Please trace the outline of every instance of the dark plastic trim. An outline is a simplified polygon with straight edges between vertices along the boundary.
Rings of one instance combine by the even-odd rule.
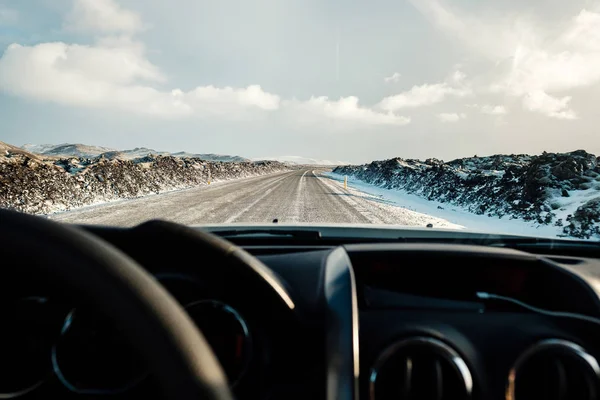
[[[355,279],[350,260],[346,252],[341,247],[332,251],[328,256],[325,262],[324,283],[324,292],[327,310],[326,319],[326,330],[327,334],[326,345],[327,381],[327,400],[358,400],[359,361],[358,309]]]

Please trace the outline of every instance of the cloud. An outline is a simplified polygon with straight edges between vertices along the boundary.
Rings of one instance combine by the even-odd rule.
[[[338,121],[356,124],[401,126],[410,123],[410,118],[394,114],[390,109],[384,112],[359,105],[359,99],[355,96],[342,97],[338,100],[331,100],[324,96],[314,96],[307,100],[282,100],[279,95],[267,92],[259,85],[253,84],[246,87],[217,87],[213,85],[198,86],[189,90],[163,88],[167,82],[167,77],[146,57],[144,44],[133,37],[144,27],[142,21],[136,13],[122,8],[112,0],[76,0],[65,21],[64,28],[76,31],[96,33],[95,43],[91,45],[70,44],[62,42],[41,43],[33,46],[10,44],[0,59],[0,90],[17,96],[71,106],[120,110],[162,118],[173,118],[221,116],[230,119],[255,117],[260,112],[269,113],[284,110],[286,115],[297,118]],[[389,78],[396,79],[400,76],[396,73]]]
[[[224,116],[234,118],[253,115],[252,111],[273,112],[284,106],[301,115],[362,124],[399,126],[409,124],[411,119],[388,112],[379,112],[359,105],[359,100],[356,96],[343,97],[336,101],[330,100],[326,97],[313,97],[305,101],[282,101],[278,95],[266,92],[258,85],[251,85],[242,88],[202,86],[186,91],[180,89],[164,90],[157,89],[151,85],[167,81],[159,69],[147,60],[144,54],[144,46],[132,40],[100,40],[94,47],[60,42],[38,44],[34,46],[10,45],[0,60],[0,90],[19,96],[71,106],[116,109],[165,118],[178,118],[192,116]]]
[[[458,122],[458,121],[466,119],[466,114],[462,113],[458,114],[459,113],[441,113],[437,115],[437,116],[440,121],[450,123]]]
[[[397,72],[394,72],[392,75],[384,78],[384,82],[387,83],[397,83],[399,80],[401,76],[401,74]]]
[[[163,73],[144,56],[144,45],[131,40],[100,39],[96,45],[89,46],[59,42],[38,44],[34,46],[10,45],[0,59],[0,90],[19,96],[44,101],[49,101],[70,106],[117,109],[164,118],[178,118],[190,116],[205,116],[218,115],[233,118],[251,115],[252,110],[269,112],[278,110],[284,106],[303,115],[362,124],[402,126],[410,123],[410,119],[390,112],[379,112],[359,105],[359,100],[356,96],[343,97],[336,101],[323,97],[313,97],[305,101],[282,101],[279,96],[265,91],[258,85],[251,85],[242,88],[202,86],[186,91],[180,89],[160,90],[151,85],[167,81]]]
[[[571,23],[563,33],[560,38],[560,41],[565,44],[570,45],[581,50],[589,50],[596,51],[600,50],[600,14],[583,9],[579,14],[572,19]]]
[[[478,109],[481,113],[491,115],[504,115],[508,113],[508,112],[505,106],[501,105],[492,105],[486,104],[482,105],[476,104],[470,104],[466,107],[474,108]]]
[[[445,83],[427,84],[418,86],[414,86],[409,90],[396,95],[391,96],[384,98],[377,106],[386,111],[391,112],[406,108],[413,108],[435,104],[444,100],[446,96],[450,95],[458,97],[463,97],[470,93],[469,88],[463,87],[453,87]]]
[[[485,114],[494,115],[503,115],[507,114],[507,111],[505,106],[499,105],[494,106],[488,105],[483,105],[481,108],[481,112]]]
[[[251,85],[245,88],[236,88],[228,87],[220,88],[210,85],[196,88],[188,92],[184,92],[178,89],[171,92],[174,98],[189,106],[193,110],[205,113],[218,114],[227,114],[235,112],[236,108],[252,108],[267,111],[273,111],[279,109],[280,105],[280,96],[266,92],[258,85]]]
[[[13,44],[8,47],[0,60],[0,88],[13,93],[46,100],[56,100],[64,103],[92,101],[99,98],[108,90],[110,85],[126,85],[138,80],[162,81],[163,77],[158,68],[145,59],[141,53],[130,48],[111,48],[100,46],[87,46],[57,42],[27,46]]]
[[[576,113],[568,107],[571,97],[567,96],[560,98],[553,97],[542,91],[537,91],[535,92],[531,92],[526,94],[523,99],[523,105],[526,109],[546,115],[554,118],[570,120],[577,119]]]
[[[466,74],[461,71],[457,69],[452,75],[451,79],[453,83],[459,84],[463,82],[467,76]]]
[[[310,116],[319,116],[334,120],[375,125],[392,125],[401,126],[409,124],[411,122],[410,118],[397,115],[391,112],[384,113],[375,111],[371,109],[359,106],[359,100],[356,96],[342,97],[338,101],[331,100],[324,96],[312,97],[309,100],[300,102],[296,101],[290,103],[290,107],[306,113]]]
[[[479,16],[475,17],[445,6],[436,0],[410,0],[414,5],[439,28],[454,35],[463,44],[494,62],[500,69],[499,75],[495,74],[488,86],[494,92],[499,92],[520,98],[525,109],[543,114],[549,117],[563,119],[576,119],[576,113],[568,107],[571,96],[558,95],[576,88],[589,87],[600,82],[600,13],[584,9],[565,23],[546,27],[522,16],[516,19]]]
[[[0,5],[0,26],[5,25],[12,25],[18,22],[19,18],[19,14],[17,10],[12,9],[2,5]]]
[[[111,34],[118,33],[129,34],[133,34],[142,30],[143,26],[141,18],[137,13],[123,8],[112,0],[74,0],[73,6],[64,23],[64,28],[73,31],[90,33]]]
[[[460,42],[481,55],[494,61],[503,60],[511,56],[514,49],[515,43],[530,43],[534,37],[531,26],[532,22],[523,15],[510,14],[500,18],[481,15],[471,15],[447,6],[438,0],[409,0],[412,5],[424,15],[433,25],[457,38]]]
[[[0,60],[0,90],[24,97],[74,106],[114,108],[166,117],[175,117],[192,114],[218,113],[219,110],[231,112],[250,107],[265,110],[278,109],[279,97],[262,91],[261,86],[251,85],[246,88],[234,89],[229,87],[217,88],[211,86],[199,87],[187,92],[176,89],[169,91],[161,91],[152,87],[148,83],[163,82],[165,78],[157,67],[152,64],[144,57],[142,48],[133,46],[127,47],[86,46],[56,42],[40,44],[33,46],[10,45]]]

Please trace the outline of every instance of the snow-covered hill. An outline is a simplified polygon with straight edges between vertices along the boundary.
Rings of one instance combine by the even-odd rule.
[[[171,154],[163,151],[157,151],[153,149],[142,147],[137,147],[133,149],[125,150],[121,151],[122,157],[125,159],[132,159],[149,156],[150,155],[160,155],[167,156]]]
[[[0,142],[0,207],[31,213],[44,214],[71,209],[87,205],[121,199],[132,198],[154,193],[158,193],[206,184],[209,180],[214,181],[261,175],[289,169],[279,162],[214,162],[193,158],[156,155],[148,155],[130,160],[117,157],[90,157],[76,156],[61,158],[56,156],[37,155],[20,148]],[[77,151],[90,154],[96,150],[76,145]]]
[[[172,153],[173,156],[178,157],[184,157],[199,158],[205,160],[219,162],[250,162],[251,160],[243,157],[237,156],[225,155],[209,153],[210,154],[200,154],[184,152],[178,152],[176,153]]]
[[[309,165],[330,166],[334,166],[345,165],[350,164],[347,162],[315,159],[298,156],[278,156],[276,157],[271,157],[255,158],[252,160],[266,160],[277,161],[285,163],[301,165]]]
[[[114,149],[98,146],[93,146],[81,144],[72,144],[65,143],[57,145],[40,145],[26,144],[21,148],[30,152],[48,156],[65,157],[74,157],[91,158],[96,157],[103,153],[115,151]]]
[[[427,200],[440,202],[461,207],[473,213],[496,218],[517,219],[535,224],[555,226],[560,235],[579,238],[600,238],[600,158],[581,150],[568,153],[545,153],[539,156],[523,155],[498,155],[487,157],[475,157],[459,159],[445,163],[437,159],[409,160],[398,158],[357,166],[345,166],[334,168],[335,173],[347,175],[373,185],[417,195]],[[494,221],[490,219],[490,228],[493,229]]]
[[[125,150],[119,150],[105,147],[80,144],[71,144],[65,143],[60,145],[42,144],[43,145],[29,144],[24,145],[20,148],[29,152],[46,156],[61,157],[93,158],[101,156],[108,159],[116,159],[131,160],[152,155],[160,155],[167,156],[199,158],[206,161],[231,162],[247,162],[251,160],[238,156],[224,155],[208,153],[209,154],[199,154],[180,151],[182,152],[172,153],[141,147]]]
[[[60,145],[46,144],[26,144],[20,147],[23,149],[31,153],[40,154],[42,154],[47,151],[51,150]]]

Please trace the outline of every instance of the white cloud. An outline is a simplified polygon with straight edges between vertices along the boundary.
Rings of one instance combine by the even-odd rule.
[[[279,97],[262,91],[260,86],[251,85],[246,88],[236,89],[228,87],[222,89],[211,86],[199,87],[186,93],[178,89],[170,91],[161,91],[141,82],[163,82],[164,78],[160,71],[145,58],[140,48],[130,47],[115,47],[70,45],[60,42],[39,44],[31,47],[14,44],[9,46],[0,60],[0,89],[20,96],[75,106],[114,108],[166,117],[175,117],[183,115],[239,111],[248,107],[266,110],[278,109]]]
[[[258,85],[251,85],[245,88],[236,88],[228,87],[220,88],[210,85],[195,88],[187,93],[177,89],[172,92],[174,97],[185,104],[189,105],[192,109],[203,112],[209,112],[212,114],[228,114],[234,112],[236,108],[254,108],[266,111],[271,111],[279,109],[280,105],[280,96],[266,92]]]
[[[392,75],[384,78],[384,82],[387,83],[397,83],[399,80],[401,76],[401,74],[397,72],[394,72]]]
[[[359,105],[359,99],[353,96],[343,97],[336,101],[330,100],[326,97],[312,97],[306,101],[282,101],[278,95],[266,92],[258,85],[251,85],[244,88],[201,86],[185,92],[181,89],[161,90],[154,88],[151,84],[164,82],[165,78],[159,69],[145,58],[143,45],[129,40],[100,40],[96,46],[86,46],[59,42],[38,44],[34,46],[10,45],[0,60],[0,90],[24,97],[78,107],[109,108],[166,118],[219,115],[233,118],[250,115],[251,111],[276,111],[283,107],[302,115],[361,124],[402,126],[410,123],[410,119],[390,112],[379,112]]]
[[[547,45],[536,44],[528,46],[521,44],[516,45],[510,69],[502,80],[492,85],[493,90],[501,91],[522,98],[524,107],[529,110],[542,113],[550,117],[564,119],[576,119],[576,113],[567,106],[570,100],[570,96],[555,96],[556,93],[565,92],[575,88],[588,87],[600,83],[600,14],[583,10],[570,22],[565,31]]]
[[[481,112],[485,114],[494,115],[503,115],[507,114],[507,110],[505,106],[499,105],[494,106],[490,105],[483,105],[481,108]]]
[[[475,17],[444,6],[437,0],[411,0],[413,4],[440,28],[454,35],[465,45],[473,49],[498,65],[505,65],[504,70],[487,85],[495,92],[501,92],[520,98],[525,109],[559,119],[576,119],[576,113],[567,106],[571,97],[563,95],[571,89],[591,86],[600,82],[600,13],[584,9],[565,24],[546,26],[524,17],[516,19],[479,16]]]
[[[553,97],[542,91],[534,91],[526,94],[523,98],[523,106],[528,110],[541,113],[554,118],[571,120],[574,119],[578,119],[576,113],[568,107],[571,97],[567,96],[560,98]]]
[[[69,45],[61,42],[43,43],[34,46],[10,45],[0,60],[0,88],[14,93],[47,100],[57,100],[64,103],[77,102],[96,99],[112,85],[125,85],[141,79],[159,81],[163,79],[158,69],[144,58],[142,54],[127,48],[107,48],[100,46]]]
[[[418,10],[436,26],[442,30],[451,34],[464,44],[478,53],[494,61],[503,60],[511,56],[516,43],[530,43],[534,38],[530,21],[523,15],[508,14],[503,18],[488,18],[484,15],[470,15],[448,7],[438,0],[409,0],[412,4]]]
[[[385,111],[394,111],[405,108],[413,108],[435,104],[443,101],[446,96],[450,95],[458,97],[463,97],[470,93],[469,88],[463,87],[453,87],[446,83],[438,83],[434,84],[426,84],[418,86],[414,86],[409,90],[396,95],[390,96],[383,99],[378,106]]]
[[[338,101],[331,100],[324,96],[319,97],[311,97],[309,100],[301,102],[296,101],[289,104],[298,111],[303,111],[309,114],[309,116],[319,116],[334,120],[375,125],[395,125],[400,126],[409,124],[411,120],[406,117],[397,115],[391,112],[384,113],[375,111],[371,109],[359,106],[359,100],[356,96],[342,97]]]
[[[451,123],[466,119],[466,114],[462,113],[441,113],[437,115],[439,120],[443,122],[447,122]]]
[[[600,52],[584,54],[571,51],[550,52],[539,48],[532,48],[518,47],[515,52],[511,69],[505,79],[493,87],[517,96],[521,96],[529,92],[538,90],[547,91],[562,91],[592,85],[600,81]]]
[[[581,50],[591,50],[596,51],[600,50],[600,14],[583,9],[579,14],[572,19],[571,24],[560,37],[560,41],[566,45],[570,45]]]
[[[142,29],[143,25],[139,15],[122,8],[112,0],[75,0],[73,8],[66,19],[65,27],[72,30],[97,33],[95,45],[68,44],[63,42],[43,43],[32,46],[13,44],[8,47],[0,59],[0,90],[18,96],[72,106],[121,110],[165,118],[179,118],[195,116],[222,116],[231,119],[256,116],[258,111],[269,112],[285,109],[288,115],[297,118],[339,121],[360,124],[401,126],[410,123],[410,118],[397,115],[391,111],[383,112],[359,105],[359,100],[356,96],[343,97],[336,101],[323,97],[312,97],[307,101],[283,100],[277,95],[264,90],[258,85],[237,88],[231,87],[199,86],[188,91],[180,89],[159,89],[167,80],[159,68],[146,58],[144,44],[133,39],[132,35]],[[396,73],[389,78],[396,79],[400,76]]]
[[[508,111],[505,106],[501,105],[492,105],[486,104],[482,105],[476,104],[470,104],[466,107],[474,108],[478,109],[481,113],[491,115],[504,115],[508,113]]]
[[[452,75],[451,79],[453,83],[459,84],[463,82],[466,79],[467,75],[461,71],[457,69]]]
[[[18,22],[19,18],[19,14],[17,10],[12,9],[2,5],[0,5],[0,26],[5,25],[12,25]]]
[[[106,34],[115,33],[131,34],[141,31],[143,27],[141,18],[137,13],[123,8],[113,0],[74,0],[72,11],[67,16],[64,25],[65,29],[74,31]]]

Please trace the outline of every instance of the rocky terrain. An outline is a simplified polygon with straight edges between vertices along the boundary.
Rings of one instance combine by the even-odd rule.
[[[498,155],[487,157],[470,157],[447,162],[435,159],[428,159],[424,161],[396,158],[358,166],[341,166],[334,169],[335,173],[351,176],[370,184],[414,194],[426,199],[461,207],[473,213],[497,218],[518,219],[537,224],[555,226],[559,236],[589,239],[600,239],[600,158],[581,150],[568,153],[544,153],[538,156],[522,155]]]
[[[96,157],[63,157],[55,155],[35,154],[20,148],[0,142],[0,207],[38,214],[46,214],[109,201],[136,197],[206,184],[210,181],[225,180],[260,175],[286,170],[286,166],[278,162],[269,161],[249,162],[219,162],[207,161],[197,157],[180,157],[169,155],[151,155],[130,159],[106,156],[102,152]],[[78,148],[83,151],[91,150]]]

